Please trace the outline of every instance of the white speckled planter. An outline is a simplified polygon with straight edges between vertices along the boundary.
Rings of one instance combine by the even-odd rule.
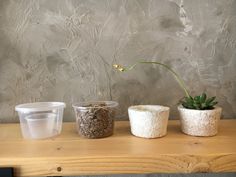
[[[199,110],[187,109],[182,106],[179,106],[178,108],[180,116],[181,126],[182,131],[186,134],[194,136],[213,136],[217,134],[218,132],[218,127],[219,121],[221,116],[222,108],[218,107],[212,110]]]
[[[156,105],[138,105],[136,106],[132,106],[128,108],[129,117],[131,128],[131,133],[136,136],[138,137],[147,138],[155,138],[165,136],[167,132],[167,126],[169,115],[169,108],[167,107]]]

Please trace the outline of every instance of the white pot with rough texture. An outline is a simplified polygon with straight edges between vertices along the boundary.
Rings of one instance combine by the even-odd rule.
[[[128,107],[128,111],[131,129],[131,133],[136,136],[138,137],[147,138],[153,138],[162,137],[166,135],[167,131],[167,126],[169,115],[169,107],[166,107],[158,105],[139,105],[135,106]]]
[[[213,136],[217,134],[218,132],[218,127],[219,121],[221,117],[222,108],[220,107],[215,107],[214,109],[210,110],[197,110],[184,108],[183,106],[179,106],[178,108],[180,116],[181,126],[182,132],[184,132],[186,134],[194,136]]]

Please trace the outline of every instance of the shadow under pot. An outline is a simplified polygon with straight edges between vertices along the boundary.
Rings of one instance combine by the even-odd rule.
[[[117,102],[111,101],[95,101],[91,102],[84,102],[73,104],[74,112],[75,110],[76,120],[76,128],[79,135],[85,138],[102,138],[110,136],[113,134],[114,124],[114,120],[116,111],[118,104]]]
[[[165,136],[167,133],[167,127],[169,115],[169,107],[162,106],[158,105],[138,105],[136,106],[132,106],[128,108],[128,111],[131,129],[131,133],[136,136],[138,137],[147,138],[156,138]]]
[[[217,134],[218,133],[218,129],[219,121],[221,117],[222,109],[221,107],[215,107],[214,109],[210,110],[197,110],[184,108],[182,105],[178,107],[178,110],[180,115],[180,119],[182,132],[188,135],[197,136],[213,136]]]

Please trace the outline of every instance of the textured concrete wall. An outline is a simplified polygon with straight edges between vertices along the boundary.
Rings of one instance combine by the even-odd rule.
[[[70,104],[77,101],[100,100],[117,100],[120,104],[120,112],[117,119],[126,118],[128,106],[134,104],[161,104],[171,106],[171,112],[172,118],[177,117],[176,104],[183,95],[182,91],[171,76],[165,70],[150,66],[139,67],[134,71],[127,73],[117,73],[111,68],[112,63],[131,64],[141,59],[164,62],[173,67],[183,78],[192,94],[198,94],[204,91],[208,92],[211,96],[216,95],[224,111],[224,117],[231,118],[236,117],[236,4],[236,0],[184,0],[69,0],[0,0],[0,117],[0,121],[5,122],[19,121],[13,108],[17,104],[38,101],[65,101],[68,105],[65,112],[65,120],[70,121],[75,119]]]
[[[158,104],[167,105],[172,108],[171,115],[172,119],[178,117],[176,106],[180,98],[184,96],[183,92],[169,73],[157,67],[147,66],[142,66],[128,73],[117,73],[111,67],[112,63],[131,64],[141,59],[164,62],[173,67],[184,79],[193,94],[198,94],[204,91],[208,92],[211,96],[216,95],[224,111],[224,117],[231,118],[236,116],[236,0],[230,0],[225,1],[219,0],[138,0],[21,0],[0,0],[0,118],[2,122],[17,121],[18,119],[14,110],[15,104],[38,101],[65,101],[68,106],[65,112],[65,120],[72,121],[74,117],[70,103],[79,101],[96,100],[119,100],[121,110],[117,119],[127,117],[127,107],[133,104]]]

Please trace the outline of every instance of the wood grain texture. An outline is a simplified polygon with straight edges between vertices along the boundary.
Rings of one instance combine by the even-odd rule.
[[[236,172],[236,120],[221,120],[219,134],[214,137],[193,137],[185,135],[180,132],[179,121],[169,121],[168,132],[167,136],[159,139],[144,139],[135,137],[130,134],[129,125],[128,121],[116,122],[114,135],[108,138],[100,139],[84,139],[79,137],[76,132],[74,123],[64,123],[62,134],[54,138],[43,140],[24,140],[21,135],[19,124],[0,124],[0,166],[11,166],[15,168],[16,176],[55,176],[99,174],[126,174],[130,173],[134,174],[151,173],[184,173],[207,172]]]

